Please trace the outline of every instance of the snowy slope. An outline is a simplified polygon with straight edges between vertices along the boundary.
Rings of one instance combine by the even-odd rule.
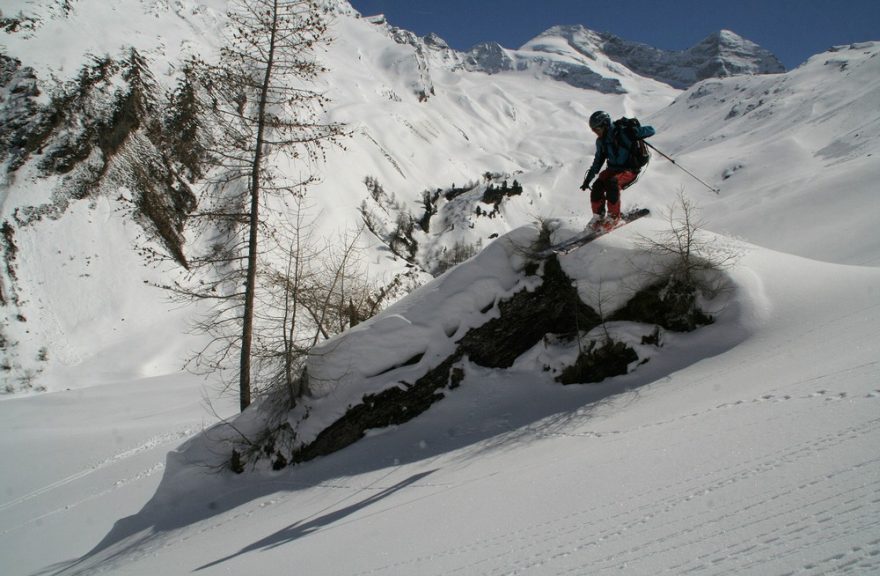
[[[88,55],[101,56],[105,54],[115,55],[123,46],[136,46],[155,63],[158,76],[171,75],[183,56],[196,53],[208,46],[217,46],[225,20],[226,1],[220,0],[201,0],[197,2],[170,2],[154,1],[109,3],[98,0],[56,1],[6,0],[2,8],[2,16],[22,21],[19,32],[3,34],[3,44],[8,54],[20,59],[24,65],[62,80],[74,78]]]
[[[482,175],[496,173],[498,181],[519,179],[526,193],[502,205],[502,218],[471,218],[475,205],[451,208],[446,224],[417,239],[426,258],[460,242],[473,246],[486,245],[492,238],[544,216],[581,214],[586,200],[577,190],[591,148],[584,121],[597,106],[618,114],[646,114],[669,104],[680,91],[652,80],[641,78],[606,59],[596,64],[596,73],[621,84],[628,92],[625,96],[587,92],[530,69],[493,75],[461,69],[458,56],[444,46],[357,16],[345,2],[332,2],[334,23],[331,33],[335,39],[323,57],[332,71],[317,86],[334,101],[330,119],[347,123],[352,135],[341,148],[329,150],[322,183],[311,190],[310,201],[321,225],[320,232],[333,239],[360,223],[359,207],[369,196],[363,180],[371,176],[406,209],[417,215],[423,191],[477,184],[476,195],[487,185]],[[161,313],[169,308],[161,292],[145,290],[144,283],[173,274],[174,270],[147,271],[138,265],[140,256],[129,248],[143,242],[134,226],[114,221],[99,230],[88,229],[125,211],[125,191],[69,210],[58,220],[47,218],[14,228],[14,242],[18,246],[17,281],[6,280],[26,294],[3,326],[5,337],[15,344],[12,389],[63,389],[77,384],[64,381],[69,368],[88,360],[97,351],[80,331],[82,314],[136,343],[140,333],[171,324]],[[133,3],[128,17],[115,25],[103,24],[119,17],[120,5],[86,1],[76,4],[69,13],[21,2],[3,14],[17,14],[15,7],[38,19],[32,31],[4,35],[9,52],[48,77],[73,78],[88,55],[118,54],[124,38],[132,39],[153,67],[159,86],[172,87],[178,72],[175,59],[197,50],[212,51],[222,36],[217,26],[222,3]],[[0,188],[3,218],[15,223],[19,209],[52,201],[63,180],[36,176],[29,164]],[[374,242],[371,274],[387,282],[406,263],[389,259],[387,249]],[[185,354],[180,348],[170,362],[131,367],[134,372],[167,373],[177,370]],[[97,248],[94,241],[58,243],[56,227],[86,231],[87,238],[103,239]],[[70,42],[71,25],[108,29],[108,34],[89,34]],[[98,307],[67,307],[62,291],[75,298],[85,293]],[[46,282],[44,270],[54,271],[63,263],[67,272],[64,283]],[[118,294],[137,293],[126,304],[106,305],[120,298]],[[115,277],[110,281],[93,272],[96,263]],[[441,233],[457,224],[454,234]]]
[[[85,558],[52,566],[62,574],[187,572],[272,574],[292,567],[310,574],[557,574],[576,573],[817,574],[874,573],[878,570],[880,461],[875,450],[879,429],[877,372],[880,273],[877,269],[818,263],[752,246],[733,276],[737,288],[714,326],[666,341],[662,353],[636,372],[600,386],[559,387],[527,359],[508,370],[487,370],[471,365],[462,386],[425,415],[405,425],[376,434],[338,454],[289,470],[246,477],[213,474],[191,460],[208,457],[200,441],[170,454],[156,495],[141,511],[120,521]],[[38,526],[9,524],[5,543],[37,542]],[[75,513],[58,511],[41,521],[61,533]],[[619,242],[570,257],[569,267],[610,250]],[[46,561],[22,554],[19,574],[31,573]],[[58,542],[70,560],[75,546]]]
[[[875,42],[841,47],[815,56],[789,74],[758,77],[742,77],[707,81],[680,95],[671,106],[650,118],[658,130],[688,135],[663,150],[721,187],[721,196],[715,200],[704,196],[703,203],[714,230],[727,231],[768,247],[808,257],[837,262],[874,265],[880,264],[880,237],[876,233],[880,204],[876,198],[876,183],[880,177],[880,143],[876,137],[880,123],[880,48]],[[691,189],[695,183],[685,177],[684,183]]]
[[[6,301],[0,323],[4,346],[4,391],[57,390],[97,384],[121,375],[140,376],[178,372],[182,362],[181,348],[189,349],[198,342],[168,344],[186,330],[187,318],[178,311],[167,314],[170,307],[162,292],[148,286],[166,281],[175,270],[146,268],[139,250],[145,242],[142,227],[125,217],[131,193],[124,189],[82,202],[63,201],[65,180],[59,175],[44,176],[29,163],[16,173],[5,172],[0,188],[0,219],[9,224],[6,240],[11,240],[13,273],[5,267],[0,289]],[[140,2],[129,4],[88,0],[74,3],[13,0],[2,5],[3,16],[22,21],[20,31],[1,35],[3,54],[20,60],[22,68],[33,68],[38,79],[38,102],[45,104],[54,93],[53,82],[69,82],[91,58],[122,56],[125,46],[136,46],[150,63],[161,90],[173,87],[181,58],[216,46],[225,17],[225,2],[174,3]],[[16,95],[3,91],[4,102]]]
[[[139,232],[116,220],[112,198],[77,205],[66,218],[18,237],[33,256],[20,261],[29,299],[15,337],[53,345],[45,381],[55,393],[0,401],[3,471],[0,475],[0,570],[5,574],[175,573],[460,574],[870,574],[880,572],[880,461],[877,457],[880,297],[875,190],[877,44],[865,44],[825,53],[786,75],[705,82],[684,93],[618,69],[625,95],[594,94],[535,74],[465,72],[448,66],[442,51],[418,53],[375,24],[341,14],[333,28],[337,40],[326,53],[334,73],[324,81],[335,102],[331,114],[355,128],[345,151],[330,151],[329,171],[314,198],[334,215],[324,220],[329,231],[345,228],[366,194],[362,179],[371,175],[402,200],[416,205],[421,191],[476,180],[488,169],[520,179],[526,192],[503,205],[504,220],[473,219],[467,241],[520,229],[365,326],[397,344],[360,350],[377,367],[395,364],[406,346],[443,346],[472,310],[515,287],[516,254],[504,248],[540,216],[558,218],[560,238],[583,226],[586,198],[576,189],[593,149],[582,123],[594,108],[643,116],[659,129],[654,144],[722,189],[718,197],[658,157],[624,202],[649,206],[659,216],[680,187],[701,206],[709,230],[744,254],[731,275],[734,290],[715,303],[718,322],[691,335],[670,335],[637,371],[598,386],[561,387],[541,368],[573,351],[534,349],[507,371],[468,366],[461,386],[417,420],[375,434],[337,454],[282,472],[235,476],[202,466],[228,456],[210,452],[218,431],[188,439],[215,419],[200,402],[203,382],[178,371],[180,353],[195,343],[182,333],[187,318],[142,283],[152,276],[126,248]],[[584,293],[622,276],[636,237],[663,229],[660,217],[639,222],[563,260]],[[381,270],[403,266],[377,250],[374,264]],[[227,417],[236,407],[220,400],[216,411]],[[418,102],[427,78],[435,93]],[[93,10],[114,4],[81,2]],[[440,234],[424,243],[453,241]],[[413,330],[398,334],[394,322]]]
[[[400,35],[385,25],[357,19],[338,18],[333,29],[335,39],[326,56],[334,72],[327,80],[327,94],[334,100],[332,119],[348,123],[353,133],[344,150],[330,151],[328,165],[344,162],[349,170],[327,173],[314,196],[319,202],[332,201],[336,213],[351,214],[366,195],[363,177],[374,176],[386,190],[417,210],[422,191],[479,182],[486,171],[519,179],[527,192],[506,208],[504,223],[474,220],[475,235],[511,230],[545,213],[551,203],[559,214],[582,210],[584,198],[571,195],[572,183],[579,185],[592,144],[584,123],[595,108],[605,108],[614,114],[644,114],[663,108],[680,93],[666,85],[637,76],[606,59],[592,64],[602,76],[616,81],[628,91],[626,95],[587,92],[565,83],[551,81],[539,71],[525,70],[492,74],[462,70],[447,48],[421,42],[418,47],[389,40]],[[418,96],[425,90],[432,92],[425,101]],[[383,114],[370,113],[379,107]],[[521,52],[528,54],[528,44]]]

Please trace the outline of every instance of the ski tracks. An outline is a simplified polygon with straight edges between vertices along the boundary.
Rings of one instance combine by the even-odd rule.
[[[544,434],[549,440],[608,445],[642,442],[646,436],[691,429],[704,438],[679,436],[667,445],[673,451],[691,451],[708,442],[719,446],[719,453],[707,455],[706,463],[687,473],[644,484],[648,489],[618,492],[618,499],[577,507],[565,514],[522,525],[413,558],[363,571],[358,574],[477,574],[488,576],[531,574],[682,574],[697,575],[748,574],[807,575],[877,573],[880,569],[880,458],[875,449],[880,433],[880,418],[869,417],[877,412],[880,390],[851,390],[843,383],[840,390],[817,388],[813,391],[787,392],[789,385],[746,400],[723,403],[681,416],[617,432],[574,431]],[[774,421],[781,436],[750,444],[741,456],[723,454],[723,428],[749,429],[751,422],[736,411],[742,407],[750,407],[743,415]],[[848,370],[849,376],[877,369],[872,363]],[[804,418],[814,419],[814,429],[795,422]],[[800,390],[820,380],[797,383]],[[766,407],[755,413],[756,404]]]
[[[17,507],[35,499],[46,500],[42,513],[33,517],[18,520],[11,525],[5,521],[0,535],[4,536],[59,513],[63,513],[83,504],[106,496],[133,483],[146,479],[164,470],[164,461],[167,451],[201,429],[201,424],[193,424],[168,433],[157,434],[89,465],[74,473],[0,505],[0,516],[14,513]],[[91,481],[94,475],[105,475],[100,483]],[[106,486],[102,489],[95,490],[95,485]],[[30,505],[31,509],[42,507]]]

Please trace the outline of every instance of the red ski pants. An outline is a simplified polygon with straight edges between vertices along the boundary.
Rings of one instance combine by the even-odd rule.
[[[594,214],[604,215],[607,201],[608,213],[614,217],[620,217],[620,192],[632,184],[639,174],[633,171],[608,168],[599,174],[591,190],[591,207]]]

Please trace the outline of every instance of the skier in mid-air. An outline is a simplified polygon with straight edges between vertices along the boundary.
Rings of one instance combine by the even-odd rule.
[[[641,126],[636,120],[622,119],[612,123],[610,115],[603,111],[596,111],[590,116],[589,125],[597,137],[595,158],[580,188],[582,191],[591,190],[590,198],[593,216],[588,227],[595,229],[609,229],[616,226],[621,216],[620,192],[635,182],[641,169],[647,161],[647,152],[641,140],[656,134],[652,126]],[[590,183],[598,173],[598,178],[591,188]],[[606,161],[609,166],[600,172]]]

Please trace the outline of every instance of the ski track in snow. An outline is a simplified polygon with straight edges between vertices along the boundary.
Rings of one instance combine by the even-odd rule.
[[[459,567],[436,574],[582,574],[586,565],[592,573],[647,573],[646,566],[668,566],[666,574],[735,574],[753,571],[763,565],[794,565],[793,560],[816,547],[818,542],[849,542],[845,548],[792,571],[778,570],[777,574],[863,574],[880,569],[880,542],[877,538],[880,516],[880,456],[828,472],[809,475],[810,462],[836,450],[860,442],[870,445],[861,453],[871,453],[870,444],[880,430],[880,418],[875,418],[730,464],[716,459],[711,466],[679,483],[671,483],[625,496],[639,505],[626,508],[624,514],[616,501],[579,509],[568,514],[402,562],[398,562],[356,573],[360,576],[379,574],[433,574],[428,567],[436,563],[449,567],[450,559],[459,556],[472,558]],[[767,481],[771,482],[760,499],[730,497],[742,486]],[[774,473],[795,469],[801,472],[795,485],[772,483]],[[668,563],[668,559],[706,548],[712,550],[679,563]],[[819,391],[797,399],[831,401],[827,391]],[[776,399],[762,397],[715,408],[724,409]],[[692,415],[651,425],[661,427],[676,425]],[[594,435],[573,433],[556,435],[582,438]],[[645,425],[630,432],[645,432],[650,427]],[[864,398],[877,399],[876,390]],[[831,396],[846,400],[846,393]],[[716,503],[696,506],[695,501]],[[480,571],[481,564],[492,568]]]
[[[625,453],[627,445],[644,442],[645,437],[665,437],[667,449],[684,454],[701,442],[675,432],[690,429],[686,422],[693,419],[693,429],[706,430],[705,422],[718,419],[728,427],[717,430],[708,440],[721,441],[752,426],[756,407],[762,407],[761,422],[791,426],[795,420],[834,411],[823,430],[795,430],[797,442],[783,438],[753,447],[750,458],[713,458],[682,479],[667,481],[624,495],[630,503],[624,507],[614,500],[587,505],[537,522],[529,522],[455,546],[438,548],[430,553],[354,572],[331,570],[332,574],[380,575],[397,574],[477,574],[488,575],[545,574],[583,574],[586,565],[590,574],[653,573],[648,567],[664,566],[667,574],[866,574],[880,569],[880,457],[871,457],[873,441],[880,432],[880,418],[863,417],[875,412],[880,389],[858,390],[861,378],[876,371],[877,362],[869,363],[771,389],[765,394],[750,396],[625,429],[601,432],[578,429],[592,422],[587,414],[557,432],[529,431],[536,439],[602,446],[602,450]],[[260,499],[214,519],[149,541],[126,554],[125,563],[147,559],[229,529],[267,507],[297,510],[297,490]],[[357,496],[394,489],[391,476],[402,469],[395,467],[366,482],[345,482],[345,478],[319,483],[312,488],[349,493],[297,522],[297,526],[349,505]],[[469,486],[493,482],[496,472],[452,483],[419,481],[405,488],[396,506],[416,506],[423,501],[446,497]],[[355,518],[347,517],[319,527],[309,535],[347,526],[388,511],[370,506]],[[841,451],[863,455],[840,466],[811,466]],[[854,379],[834,388],[809,386],[841,374]],[[864,416],[844,426],[836,423],[841,411],[852,408]],[[811,557],[818,546],[824,551],[820,559],[798,563],[800,558]],[[753,485],[763,486],[756,499]],[[433,463],[419,462],[421,468],[431,468]]]
[[[130,483],[142,480],[164,470],[165,466],[164,461],[168,449],[188,438],[201,429],[199,424],[192,424],[176,431],[154,435],[138,445],[125,449],[83,469],[13,500],[0,504],[0,513],[10,510],[29,501],[41,498],[88,478],[94,474],[119,465],[136,457],[155,451],[155,457],[159,460],[148,463],[146,468],[132,474],[123,474],[121,478],[114,474],[111,487],[102,490],[91,492],[87,496],[66,501],[64,505],[51,510],[29,519],[23,523],[3,529],[0,535],[5,535],[41,521],[53,515],[66,512],[82,504],[98,499],[124,487]]]
[[[93,493],[86,497],[69,502],[62,507],[51,510],[38,516],[33,517],[24,523],[1,531],[0,535],[4,535],[21,529],[33,524],[37,524],[54,515],[67,512],[79,506],[89,502],[95,501],[116,491],[134,482],[140,481],[152,476],[164,470],[165,466],[163,462],[157,462],[148,468],[131,476],[125,477],[114,481],[112,487]],[[77,480],[87,475],[88,473],[73,479]],[[61,485],[53,485],[52,489],[59,487]],[[49,490],[44,490],[42,494]]]
[[[705,397],[702,407],[667,418],[652,418],[641,424],[596,431],[591,409],[578,410],[560,426],[538,423],[505,433],[545,442],[575,443],[565,449],[577,453],[619,454],[625,460],[629,447],[663,437],[662,449],[680,457],[705,445],[721,447],[728,438],[744,438],[758,421],[764,430],[788,431],[764,442],[748,444],[749,453],[728,458],[716,453],[684,474],[634,484],[634,492],[617,491],[618,498],[578,505],[562,514],[529,517],[455,545],[438,545],[408,558],[405,549],[395,552],[396,561],[372,565],[367,557],[359,570],[345,570],[328,559],[327,574],[383,575],[440,574],[494,575],[543,574],[601,574],[621,573],[826,575],[875,573],[880,568],[880,460],[873,447],[880,432],[880,418],[876,417],[880,389],[868,385],[880,362],[872,361],[758,388],[763,392],[716,403]],[[243,522],[274,507],[276,519],[292,514],[299,519],[293,526],[316,525],[282,547],[284,555],[308,555],[311,537],[334,538],[338,530],[358,530],[357,524],[386,517],[390,510],[429,506],[438,499],[456,501],[455,493],[477,493],[496,481],[502,470],[492,468],[467,479],[450,470],[454,481],[443,481],[444,468],[459,457],[442,452],[415,465],[422,470],[438,467],[436,482],[417,481],[399,491],[394,502],[358,509],[358,497],[396,489],[392,476],[413,471],[397,466],[366,476],[340,477],[315,484],[279,481],[277,492],[188,527],[150,536],[128,550],[120,561],[129,567],[200,545],[201,540],[221,538]],[[330,492],[343,491],[342,495],[300,519],[300,488],[329,500]],[[542,464],[527,462],[513,467],[501,465],[505,475],[516,476]],[[105,465],[142,450],[133,447],[101,462]],[[323,522],[351,505],[360,511]],[[158,435],[141,446],[157,444],[162,437]],[[689,379],[691,388],[703,380],[700,376]],[[814,427],[802,427],[801,420],[816,422]],[[687,434],[690,429],[703,434],[698,439]],[[112,570],[116,563],[100,564],[96,566]],[[589,473],[575,468],[567,475]],[[268,551],[277,545],[254,549]]]

